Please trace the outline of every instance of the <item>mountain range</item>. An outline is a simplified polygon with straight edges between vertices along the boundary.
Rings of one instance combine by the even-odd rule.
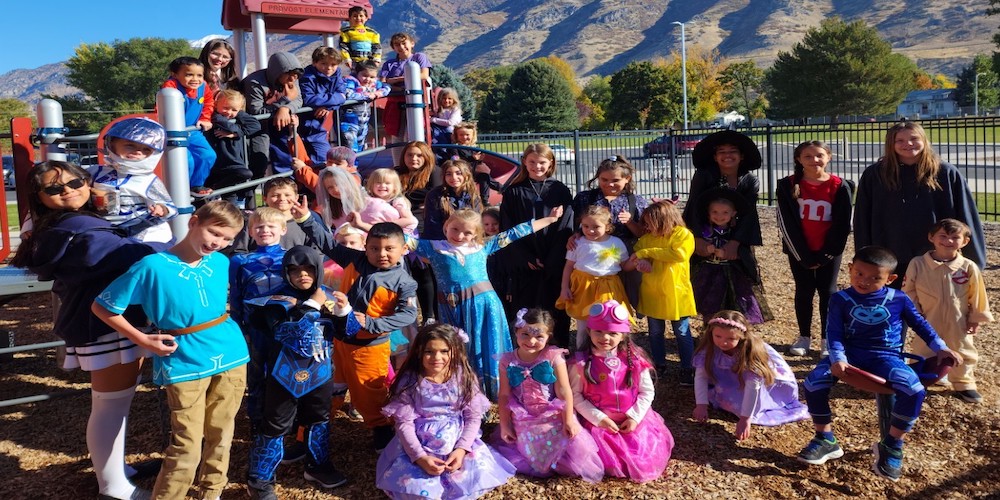
[[[876,28],[895,50],[910,57],[925,71],[944,74],[952,78],[979,53],[990,53],[995,48],[991,41],[1000,19],[985,16],[986,0],[965,2],[950,0],[918,0],[910,2],[879,0],[396,0],[371,0],[375,12],[369,24],[381,33],[387,53],[390,34],[403,30],[417,35],[417,50],[427,53],[431,60],[462,72],[474,68],[514,63],[555,54],[568,62],[581,78],[614,73],[630,62],[665,57],[680,50],[680,28],[672,22],[684,21],[688,48],[715,49],[722,58],[754,61],[767,68],[780,51],[787,51],[825,18],[837,16],[849,21],[859,19]],[[64,95],[77,91],[65,81],[66,66],[57,62],[32,69],[19,69],[0,75],[0,97],[12,97],[35,103],[42,93]],[[289,50],[297,53],[307,62],[308,52],[320,42],[317,36],[273,35],[268,37],[268,51]]]

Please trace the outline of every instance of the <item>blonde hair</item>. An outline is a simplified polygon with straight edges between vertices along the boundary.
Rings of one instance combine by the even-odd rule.
[[[457,134],[459,130],[467,130],[471,132],[471,145],[476,145],[478,136],[477,124],[470,122],[461,122],[454,127],[452,134],[452,140],[454,144],[458,144],[457,139]]]
[[[287,228],[287,223],[285,215],[280,210],[270,207],[265,206],[256,208],[249,218],[249,222],[251,227],[259,223],[270,223],[277,224],[283,228]]]
[[[600,205],[589,205],[579,216],[581,223],[584,217],[592,217],[605,225],[609,235],[613,230],[613,217],[611,212],[607,207]]]
[[[215,100],[215,105],[219,107],[219,103],[224,101],[229,103],[243,112],[245,109],[246,100],[243,94],[238,91],[230,89],[220,91]]]
[[[547,158],[550,162],[550,168],[545,177],[551,177],[555,175],[557,170],[556,165],[557,165],[553,151],[547,144],[539,143],[528,145],[524,151],[521,157],[520,167],[516,176],[512,179],[511,184],[520,182],[528,178],[528,174],[525,165],[526,158],[531,154],[536,154],[542,157]]]
[[[705,352],[704,368],[713,384],[716,380],[713,368],[714,355],[716,347],[713,340],[712,332],[715,327],[728,328],[734,328],[742,333],[742,337],[735,349],[735,359],[731,369],[740,381],[740,389],[744,387],[744,381],[740,374],[748,371],[759,375],[766,385],[771,385],[775,382],[776,373],[770,362],[765,342],[757,335],[751,331],[749,322],[743,314],[737,311],[729,310],[723,310],[718,312],[706,321],[695,352]],[[723,323],[711,324],[712,320],[718,319],[741,324],[743,328],[729,326]]]
[[[599,165],[593,177],[587,183],[587,188],[593,188],[601,173],[611,171],[619,172],[629,179],[621,192],[625,194],[630,194],[634,192],[634,176],[635,170],[625,157],[618,155],[615,155],[602,161]]]
[[[451,188],[445,184],[446,189],[452,189],[456,195],[469,194],[471,205],[477,212],[482,210],[482,202],[479,191],[475,183],[472,169],[468,162],[461,160],[446,160],[442,165],[441,170],[442,178],[446,175],[447,171],[452,168],[457,168],[463,177],[463,181],[458,188]],[[443,194],[439,201],[441,209],[446,216],[450,215],[455,209],[447,195]]]
[[[402,195],[402,183],[399,175],[395,170],[387,168],[379,168],[372,172],[367,179],[365,183],[365,187],[369,195],[375,197],[374,190],[375,185],[381,183],[388,183],[392,185],[392,193],[388,201],[394,200]]]
[[[482,224],[481,214],[475,210],[467,209],[460,209],[451,213],[451,214],[445,222],[442,227],[446,229],[448,225],[454,222],[460,222],[471,223],[476,229],[475,243],[482,245],[484,241],[485,236]]]
[[[891,192],[901,189],[900,182],[900,172],[901,164],[895,152],[895,139],[898,134],[906,130],[913,132],[919,137],[924,146],[917,160],[916,169],[917,183],[933,191],[942,189],[937,179],[940,168],[940,157],[934,151],[923,127],[917,123],[907,121],[894,124],[886,133],[884,155],[881,161],[881,167],[879,171],[879,175],[882,182]]]
[[[317,205],[321,215],[327,227],[331,226],[335,219],[339,219],[348,213],[363,210],[366,205],[366,197],[351,174],[338,167],[327,167],[320,171],[316,193]],[[340,199],[335,198],[327,192],[324,181],[331,177],[340,194]]]
[[[663,237],[667,236],[673,231],[676,226],[685,227],[681,212],[671,200],[661,200],[647,206],[643,211],[640,217],[640,221],[652,235]]]
[[[442,109],[456,109],[461,110],[461,102],[458,95],[457,91],[453,88],[449,87],[444,87],[439,90],[437,98],[437,105]],[[454,100],[454,104],[452,108],[445,108],[443,102],[446,97],[450,97]]]
[[[224,200],[214,200],[207,203],[195,211],[193,215],[198,219],[197,224],[202,225],[213,225],[240,230],[244,227],[244,219],[243,214],[235,205],[228,201]]]

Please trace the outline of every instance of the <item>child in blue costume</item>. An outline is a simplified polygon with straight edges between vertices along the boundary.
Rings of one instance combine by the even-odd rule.
[[[247,374],[247,413],[253,427],[257,427],[261,421],[263,400],[261,395],[268,370],[266,363],[267,355],[264,332],[254,328],[249,321],[249,313],[246,301],[274,294],[283,284],[282,262],[285,252],[279,241],[287,232],[285,217],[280,210],[268,207],[260,207],[251,214],[248,224],[248,232],[256,245],[255,249],[249,253],[238,253],[230,256],[230,316],[241,326],[248,341],[250,357]]]
[[[318,250],[305,246],[295,246],[286,252],[282,262],[284,282],[277,294],[248,301],[251,322],[266,335],[269,374],[264,385],[263,421],[254,434],[250,454],[248,488],[253,498],[276,498],[273,488],[275,473],[284,453],[282,437],[292,430],[295,420],[305,427],[305,439],[308,459],[304,474],[305,479],[327,488],[344,485],[348,479],[330,464],[329,441],[330,402],[334,387],[330,357],[330,342],[334,326],[330,319],[322,317],[321,309],[328,315],[335,312],[346,321],[355,318],[348,310],[347,296],[342,293],[325,290],[322,285],[323,257]],[[344,321],[339,321],[342,327],[351,329]],[[360,327],[355,320],[354,332]]]
[[[851,287],[831,296],[828,325],[829,357],[821,361],[804,382],[806,400],[817,434],[797,456],[800,461],[817,465],[844,455],[832,431],[832,414],[829,404],[830,389],[850,366],[854,366],[885,379],[891,384],[895,396],[889,433],[872,447],[875,453],[874,473],[896,482],[902,474],[903,436],[912,430],[927,392],[917,375],[900,355],[904,341],[904,320],[936,354],[941,363],[950,358],[960,365],[961,357],[949,349],[904,293],[885,286],[895,280],[896,259],[892,252],[882,247],[868,246],[857,251],[849,267]]]
[[[169,250],[144,257],[109,285],[95,300],[91,309],[96,316],[141,347],[156,355],[153,362],[153,383],[165,387],[170,412],[171,436],[153,492],[154,498],[184,498],[194,481],[207,498],[218,498],[226,484],[235,420],[245,389],[245,365],[250,358],[239,328],[226,312],[228,297],[228,259],[216,252],[230,243],[243,225],[243,214],[231,203],[219,200],[206,203],[190,218],[187,235]],[[157,329],[151,335],[141,331],[121,314],[132,304],[139,304]]]
[[[346,83],[339,67],[343,61],[340,51],[332,47],[317,47],[312,54],[312,64],[306,67],[299,83],[304,106],[313,108],[312,116],[305,115],[298,131],[309,153],[309,157],[314,165],[325,164],[330,146],[330,131],[324,127],[325,118],[331,113],[337,114],[338,107],[346,101]]]
[[[369,122],[374,110],[372,100],[387,96],[390,91],[390,86],[378,80],[378,65],[370,60],[354,64],[354,74],[345,78],[347,99],[361,102],[340,107],[340,125],[341,143],[356,152],[360,152],[366,149],[369,129]]]
[[[191,57],[180,57],[170,62],[169,69],[171,75],[161,88],[174,88],[181,92],[184,99],[185,127],[195,126],[197,130],[189,132],[187,150],[191,192],[202,195],[212,192],[205,185],[210,172],[218,156],[208,142],[203,132],[212,129],[212,114],[214,110],[214,95],[205,83],[203,63],[199,59]]]
[[[499,355],[512,350],[509,326],[500,301],[488,278],[486,264],[487,258],[516,240],[557,222],[563,214],[562,206],[552,209],[549,216],[520,224],[484,242],[481,215],[473,210],[463,209],[454,211],[444,225],[445,240],[420,240],[415,247],[417,255],[430,263],[437,281],[439,320],[467,331],[471,337],[468,347],[470,360],[485,388],[484,392],[495,401],[499,390]]]

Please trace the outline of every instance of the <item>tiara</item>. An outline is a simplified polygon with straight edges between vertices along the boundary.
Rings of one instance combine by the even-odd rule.
[[[710,325],[721,325],[731,327],[745,332],[748,330],[744,324],[737,321],[719,317],[711,319],[708,323]]]

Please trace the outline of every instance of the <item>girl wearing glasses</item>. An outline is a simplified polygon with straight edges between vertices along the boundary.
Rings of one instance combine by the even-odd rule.
[[[124,462],[126,420],[143,358],[146,353],[91,314],[90,307],[98,293],[143,256],[166,249],[165,243],[154,247],[126,237],[105,220],[95,215],[91,200],[90,177],[86,171],[73,164],[50,160],[34,166],[28,175],[30,213],[35,225],[31,235],[22,241],[11,264],[37,273],[40,280],[54,280],[52,289],[61,302],[53,331],[66,342],[67,352],[63,369],[79,368],[91,373],[92,393],[92,408],[86,432],[86,440],[98,481],[100,495],[115,498],[130,498],[136,489],[129,479],[137,473]],[[145,322],[138,310],[139,319],[131,310],[125,314],[135,321]]]

